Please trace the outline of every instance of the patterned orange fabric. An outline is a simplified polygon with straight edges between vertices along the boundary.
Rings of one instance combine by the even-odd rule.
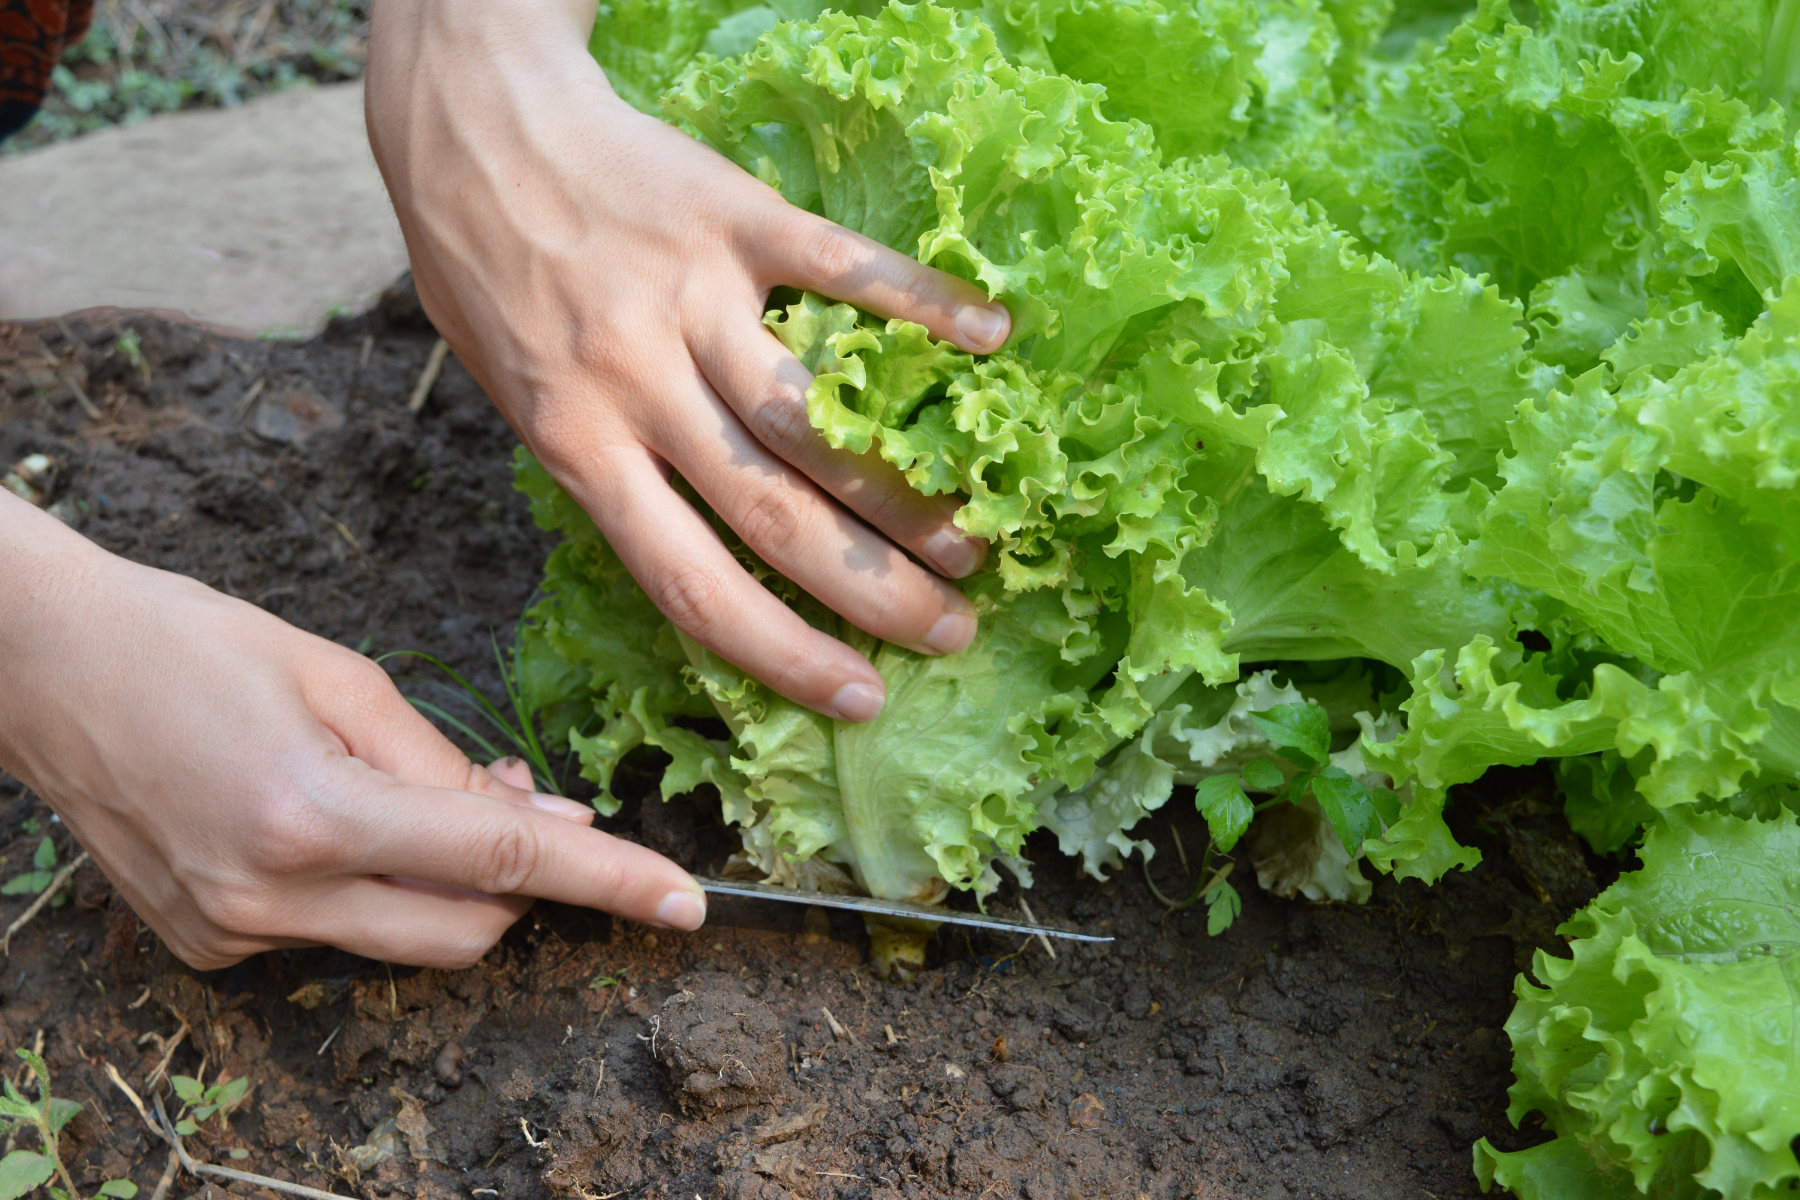
[[[66,48],[83,38],[92,18],[93,0],[0,0],[0,139],[22,128],[34,115],[50,84],[51,73]]]

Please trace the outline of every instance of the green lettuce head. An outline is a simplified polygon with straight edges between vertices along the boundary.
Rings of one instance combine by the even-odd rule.
[[[1255,704],[1317,704],[1332,736],[1313,766],[1338,772],[1255,850],[1259,875],[1289,894],[1367,897],[1358,862],[1426,881],[1478,859],[1442,822],[1447,790],[1496,764],[1579,758],[1560,775],[1583,830],[1614,850],[1648,817],[1796,778],[1800,763],[1800,307],[1797,161],[1763,0],[1706,9],[1690,0],[1561,0],[1529,29],[1489,2],[1458,24],[1412,6],[1267,0],[1183,4],[1105,0],[832,11],[640,0],[602,8],[593,47],[618,87],[808,209],[984,287],[1013,312],[1012,340],[983,359],[815,295],[790,296],[766,320],[811,372],[810,422],[832,446],[882,455],[921,493],[962,497],[958,525],[994,545],[988,567],[960,584],[982,616],[975,644],[941,660],[872,641],[776,575],[715,518],[743,566],[812,623],[865,651],[889,684],[887,708],[869,725],[840,724],[798,707],[676,634],[633,583],[591,523],[528,457],[518,472],[541,526],[562,531],[520,658],[532,699],[577,753],[608,809],[619,761],[641,745],[665,752],[664,795],[713,784],[755,870],[779,881],[935,902],[953,888],[990,892],[1001,862],[1026,881],[1025,838],[1046,826],[1095,875],[1148,848],[1130,829],[1187,783],[1215,802],[1236,792],[1207,778],[1292,779],[1282,745],[1242,737]],[[1206,811],[1222,851],[1249,818],[1235,803]],[[1346,809],[1342,778],[1395,803]]]

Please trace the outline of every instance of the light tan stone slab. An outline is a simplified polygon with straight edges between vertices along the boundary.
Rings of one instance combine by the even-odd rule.
[[[206,321],[263,333],[311,333],[339,306],[362,307],[406,267],[404,244],[363,131],[361,83],[346,83],[273,94],[230,110],[194,110],[97,132],[72,141],[0,159],[0,317],[40,317],[98,305],[181,310]]]

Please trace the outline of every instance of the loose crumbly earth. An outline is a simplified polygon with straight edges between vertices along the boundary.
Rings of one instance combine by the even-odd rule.
[[[251,1079],[249,1099],[189,1141],[204,1159],[362,1197],[724,1200],[1115,1197],[1351,1200],[1472,1195],[1469,1144],[1483,1133],[1509,1149],[1538,1139],[1505,1123],[1506,1018],[1515,970],[1601,882],[1554,815],[1541,776],[1510,772],[1459,798],[1459,835],[1485,850],[1484,865],[1431,889],[1381,880],[1366,908],[1275,900],[1238,872],[1245,912],[1227,935],[1209,940],[1198,915],[1164,916],[1135,867],[1105,886],[1077,876],[1048,842],[1034,842],[1036,916],[1117,939],[1110,944],[1055,946],[946,929],[924,974],[903,987],[876,980],[856,918],[788,905],[718,900],[698,934],[657,933],[580,910],[540,905],[478,967],[458,973],[392,968],[324,949],[264,955],[222,972],[194,973],[170,957],[91,866],[78,873],[69,906],[47,910],[17,937],[0,973],[0,1043],[30,1046],[40,1031],[57,1093],[84,1104],[66,1143],[77,1181],[130,1177],[150,1195],[169,1157],[105,1074],[109,1062],[138,1091],[166,1057],[173,1073]],[[377,309],[306,342],[236,341],[136,313],[90,313],[0,330],[0,467],[45,452],[62,466],[52,501],[106,548],[234,592],[309,630],[372,653],[411,648],[439,655],[497,695],[490,629],[505,635],[530,597],[547,545],[509,485],[512,437],[466,372],[452,362],[417,418],[404,405],[434,339],[408,287],[398,286]],[[704,869],[731,849],[708,797],[632,801],[608,827]],[[26,869],[40,821],[67,860],[76,850],[40,803],[0,776],[1,875]],[[1147,828],[1164,892],[1184,885],[1179,848],[1202,845],[1203,830],[1180,794]],[[654,761],[629,774],[639,796],[650,795]],[[417,674],[399,677],[408,692],[444,700]],[[183,1173],[171,1195],[197,1194],[203,1183]],[[4,898],[0,921],[18,916],[27,898]]]

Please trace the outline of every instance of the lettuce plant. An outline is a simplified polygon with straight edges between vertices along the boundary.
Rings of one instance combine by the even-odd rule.
[[[847,628],[714,523],[747,568],[811,622],[865,650],[890,685],[887,709],[869,726],[840,725],[796,707],[676,634],[636,588],[588,519],[528,457],[517,468],[541,525],[563,532],[519,653],[521,685],[612,806],[612,772],[640,745],[665,752],[664,794],[713,784],[755,870],[788,882],[936,901],[952,888],[991,891],[1000,863],[1028,884],[1024,838],[1045,827],[1096,876],[1149,849],[1132,827],[1190,784],[1222,853],[1260,802],[1283,800],[1251,855],[1260,881],[1284,894],[1366,899],[1364,867],[1428,881],[1478,860],[1442,820],[1447,791],[1497,765],[1556,759],[1572,823],[1604,853],[1689,809],[1764,809],[1800,776],[1800,149],[1795,142],[1798,0],[1541,0],[1530,24],[1499,0],[1456,12],[1417,0],[990,0],[831,11],[807,0],[631,0],[602,7],[592,47],[623,96],[677,124],[802,206],[982,285],[1014,313],[1012,339],[983,359],[815,295],[783,296],[767,324],[813,373],[810,421],[832,446],[882,454],[922,493],[961,496],[960,526],[993,543],[989,566],[961,585],[983,617],[978,641],[960,656],[928,659]],[[1194,883],[1228,915],[1222,876],[1205,872]],[[1582,1147],[1595,1178],[1621,1166]]]
[[[1779,1195],[1795,1190],[1800,1174],[1793,1147],[1800,1120],[1800,1094],[1791,1083],[1800,1066],[1800,1030],[1793,998],[1799,985],[1800,824],[1786,811],[1769,822],[1690,810],[1675,810],[1647,831],[1640,870],[1626,875],[1563,926],[1573,957],[1555,958],[1539,952],[1533,970],[1544,986],[1518,980],[1519,1003],[1506,1025],[1516,1052],[1511,1118],[1540,1112],[1556,1138],[1528,1150],[1502,1154],[1484,1140],[1476,1146],[1476,1169],[1484,1184],[1500,1181],[1525,1200],[1591,1200],[1646,1194],[1678,1200]]]

